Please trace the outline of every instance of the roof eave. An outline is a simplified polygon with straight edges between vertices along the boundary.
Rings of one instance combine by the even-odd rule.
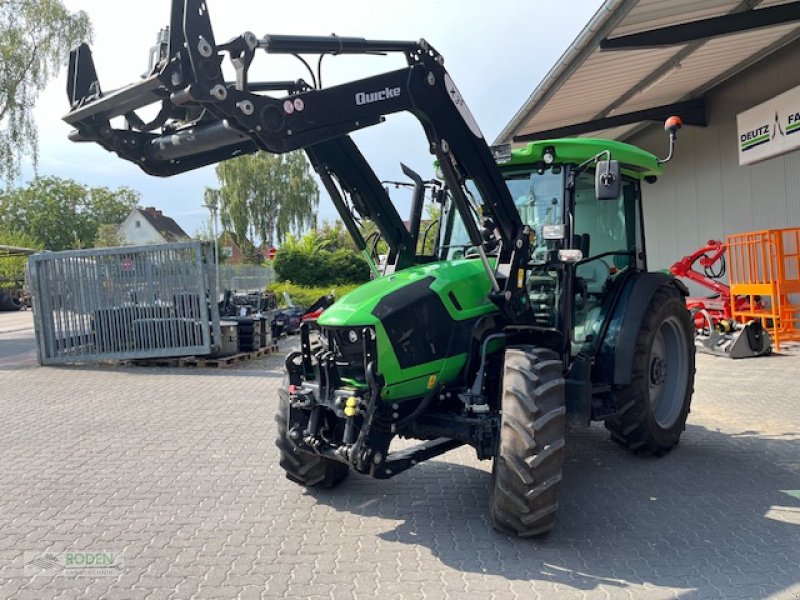
[[[579,35],[547,74],[517,113],[498,135],[494,144],[512,143],[513,132],[529,119],[531,114],[566,82],[572,74],[600,44],[601,40],[608,36],[639,0],[606,0]]]

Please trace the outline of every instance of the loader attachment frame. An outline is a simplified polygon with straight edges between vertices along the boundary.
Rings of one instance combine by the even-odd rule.
[[[203,0],[173,0],[170,27],[159,35],[159,43],[151,52],[152,69],[141,81],[107,94],[102,93],[88,45],[79,47],[71,54],[68,93],[72,109],[63,119],[76,128],[70,137],[75,141],[93,141],[155,176],[169,176],[260,150],[278,154],[305,148],[327,187],[326,175],[337,179],[358,210],[374,218],[400,266],[413,261],[415,246],[375,175],[347,134],[382,122],[388,114],[409,112],[420,122],[459,211],[494,285],[490,296],[512,322],[525,321],[529,308],[523,281],[529,258],[529,229],[521,221],[507,187],[475,119],[443,65],[443,57],[423,39],[418,42],[366,40],[361,38],[268,35],[260,39],[248,31],[224,44],[216,44],[206,4]],[[259,49],[274,54],[346,54],[403,53],[407,67],[319,90],[303,81],[250,83],[248,69]],[[463,184],[468,179],[474,183],[499,234],[501,244],[495,266],[491,267],[483,248],[484,240]],[[138,109],[158,102],[161,106],[158,116],[147,124],[135,113]],[[236,82],[225,82],[221,64],[227,54],[235,70]],[[278,98],[259,92],[283,87],[288,94]],[[112,120],[124,116],[125,127],[112,127]],[[342,215],[350,230],[353,216]]]

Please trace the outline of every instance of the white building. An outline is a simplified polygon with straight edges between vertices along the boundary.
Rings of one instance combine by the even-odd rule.
[[[178,224],[171,218],[166,216],[154,207],[148,207],[143,209],[134,209],[118,228],[120,242],[127,245],[140,245],[170,243],[189,240],[190,238]]]
[[[686,125],[678,134],[677,154],[657,183],[643,187],[646,238],[650,270],[663,269],[711,239],[724,239],[725,235],[756,230],[800,226],[800,128],[795,140],[786,130],[800,115],[800,13],[797,2],[721,0],[694,2],[671,0],[607,0],[499,136],[496,143],[520,144],[531,140],[574,136],[603,137],[630,142],[662,157],[667,152],[667,139],[662,124],[667,115],[679,114]],[[778,151],[742,151],[742,141],[759,128],[746,124],[748,110],[764,103],[769,117],[766,123]],[[751,163],[750,156],[763,152],[772,155]],[[737,116],[743,125],[737,129]]]

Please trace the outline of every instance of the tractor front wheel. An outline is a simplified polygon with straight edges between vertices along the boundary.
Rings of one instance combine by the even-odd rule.
[[[279,393],[279,401],[278,412],[275,417],[277,425],[277,432],[276,445],[280,452],[280,466],[284,469],[286,478],[293,482],[306,487],[331,488],[335,487],[342,483],[349,473],[349,468],[346,464],[308,452],[297,447],[288,436],[290,412],[288,393],[281,389]],[[289,382],[284,382],[287,387]]]
[[[558,503],[565,443],[565,391],[563,375],[563,364],[557,353],[546,349],[523,347],[511,347],[506,350],[501,385],[502,412],[499,439],[492,474],[491,517],[494,528],[505,533],[527,537],[546,533],[553,527]]]
[[[695,365],[694,327],[689,313],[680,294],[671,286],[664,285],[655,292],[649,304],[637,335],[631,383],[614,391],[619,414],[606,420],[605,425],[614,440],[638,454],[661,456],[677,444],[686,422],[693,392]]]

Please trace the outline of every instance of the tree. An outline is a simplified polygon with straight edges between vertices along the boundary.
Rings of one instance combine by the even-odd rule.
[[[93,245],[95,248],[113,247],[124,245],[119,235],[118,226],[111,224],[101,224],[98,228],[96,236]]]
[[[27,263],[27,257],[23,256],[16,257],[0,257],[0,289],[7,287],[13,287],[15,283],[21,281],[24,277],[25,268]],[[0,228],[0,245],[5,245],[26,248],[41,249],[41,244],[29,235],[16,231]]]
[[[346,249],[356,251],[356,247],[355,243],[348,232],[345,228],[341,220],[337,220],[332,223],[325,220],[320,228],[316,230],[321,238],[327,242],[325,248],[331,251],[335,251],[341,249]]]
[[[95,243],[100,225],[118,225],[139,202],[139,194],[127,187],[112,191],[107,188],[88,188],[74,181],[51,177],[37,177],[25,187],[12,189],[0,194],[0,228],[23,233],[30,236],[45,248],[51,250],[59,250],[90,247]]]
[[[418,248],[418,251],[425,255],[429,255],[433,254],[435,248],[437,231],[440,225],[441,213],[441,205],[433,202],[427,206],[428,221],[421,226],[419,243],[424,245]],[[428,228],[428,235],[424,238],[424,232]]]
[[[141,198],[138,192],[128,187],[124,186],[114,190],[104,187],[89,188],[87,198],[87,210],[96,222],[103,225],[120,225],[133,209],[137,207]]]
[[[210,217],[202,220],[201,224],[195,231],[192,238],[196,240],[209,241],[213,241],[215,237],[214,232],[213,224]]]
[[[0,0],[0,179],[11,180],[19,173],[19,164],[23,156],[32,157],[35,166],[38,152],[37,133],[32,113],[35,102],[41,90],[66,62],[70,48],[91,37],[91,25],[88,15],[82,11],[70,14],[59,0]]]
[[[221,187],[217,190],[207,190],[206,201],[216,192],[220,208],[220,217],[224,229],[233,230],[240,240],[254,234],[265,244],[280,242],[291,232],[299,234],[302,230],[315,224],[315,216],[319,203],[319,191],[304,155],[298,152],[281,155],[258,153],[239,157],[216,165],[216,172]]]

